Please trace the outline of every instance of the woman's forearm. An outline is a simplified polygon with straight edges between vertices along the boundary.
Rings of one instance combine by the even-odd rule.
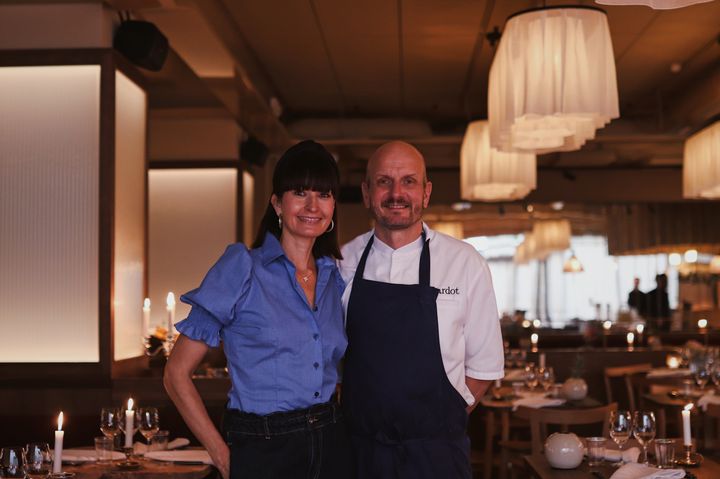
[[[222,437],[210,418],[197,389],[192,381],[192,373],[202,359],[207,349],[205,345],[181,336],[176,344],[165,368],[163,383],[168,394],[183,418],[188,427],[207,450],[216,466],[224,477],[229,477],[229,449]]]

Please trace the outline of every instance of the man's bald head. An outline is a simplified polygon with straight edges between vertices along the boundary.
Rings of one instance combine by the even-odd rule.
[[[369,159],[366,170],[366,182],[389,160],[401,160],[409,163],[421,169],[423,183],[427,182],[426,167],[424,157],[420,151],[412,145],[403,141],[391,141],[380,146],[372,155]]]

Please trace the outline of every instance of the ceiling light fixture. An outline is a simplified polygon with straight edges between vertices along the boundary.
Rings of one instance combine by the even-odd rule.
[[[577,6],[551,6],[522,11],[508,19],[490,71],[488,98],[491,145],[499,150],[541,153],[578,150],[589,139],[595,138],[595,131],[619,116],[617,85],[613,49],[605,12],[595,7]]]
[[[490,146],[488,121],[472,121],[467,128],[461,148],[461,197],[466,200],[493,201],[515,200],[523,198],[536,188],[536,158],[534,154],[526,153],[508,153],[500,152]]]
[[[585,271],[582,264],[577,257],[574,252],[571,252],[571,257],[564,263],[563,268],[563,272],[568,273],[579,273]]]
[[[720,120],[689,137],[685,142],[683,160],[683,197],[688,198],[703,198],[707,199],[720,198]]]

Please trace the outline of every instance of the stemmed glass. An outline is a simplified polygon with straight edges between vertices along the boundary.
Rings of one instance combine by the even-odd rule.
[[[139,424],[138,427],[141,433],[145,438],[149,447],[151,438],[159,431],[159,415],[156,407],[140,407],[138,411]]]
[[[554,385],[555,381],[554,371],[552,367],[543,367],[538,369],[538,378],[543,390],[547,393],[552,386]]]
[[[121,408],[107,407],[101,409],[100,429],[105,437],[115,440],[115,437],[121,432],[120,409]]]
[[[702,392],[710,379],[710,372],[707,366],[703,366],[698,368],[695,372],[695,381]]]
[[[654,413],[649,411],[637,411],[634,413],[633,428],[633,432],[635,437],[643,448],[644,464],[649,464],[647,452],[648,444],[655,438],[656,432],[656,423]]]
[[[524,380],[526,385],[530,391],[534,391],[538,384],[538,374],[536,369],[531,364],[525,367]]]
[[[0,472],[3,478],[25,478],[25,461],[24,452],[21,447],[4,447],[0,452]]]
[[[629,411],[623,410],[619,410],[615,411],[611,411],[609,419],[609,433],[611,438],[618,446],[622,454],[622,448],[629,439],[632,432],[632,419]]]
[[[31,443],[26,445],[24,452],[25,454],[25,461],[26,473],[29,478],[44,478],[50,475],[52,459],[48,443]]]

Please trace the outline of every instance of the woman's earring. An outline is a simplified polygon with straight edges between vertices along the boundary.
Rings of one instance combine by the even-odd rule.
[[[335,225],[334,224],[334,220],[331,219],[331,223],[329,229],[327,229],[325,233],[329,233],[329,232],[333,231]]]
[[[278,214],[278,227],[281,231],[282,229],[282,218],[280,214]]]

